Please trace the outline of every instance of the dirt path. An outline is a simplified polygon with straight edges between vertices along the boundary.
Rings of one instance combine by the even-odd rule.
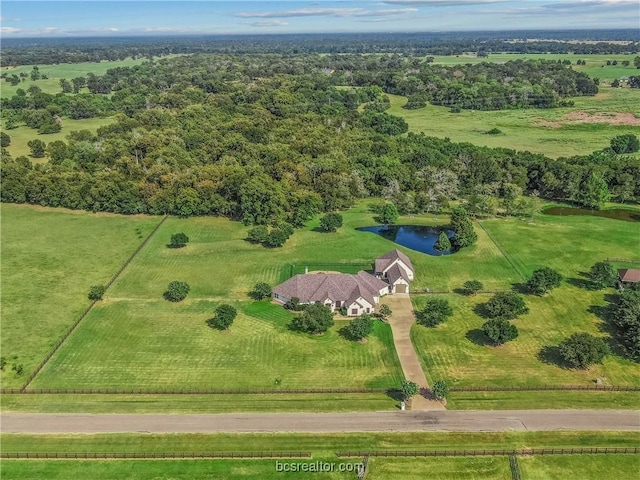
[[[326,414],[295,413],[289,414],[152,415],[148,414],[116,415],[69,414],[0,414],[1,433],[49,434],[84,433],[88,434],[130,432],[147,433],[206,432],[316,432],[321,433],[390,431],[394,432],[425,431],[518,431],[588,430],[640,431],[640,411],[594,410],[526,410],[522,411],[491,411],[371,412]]]
[[[440,402],[430,398],[429,386],[410,338],[410,330],[415,320],[412,303],[408,294],[395,294],[384,297],[383,302],[391,307],[392,313],[389,321],[392,329],[395,348],[398,355],[405,378],[418,384],[423,394],[412,398],[411,410],[444,410],[444,406]]]

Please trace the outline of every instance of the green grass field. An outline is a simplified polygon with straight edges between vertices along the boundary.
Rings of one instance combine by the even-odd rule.
[[[33,81],[28,77],[18,85],[12,86],[9,82],[2,80],[0,83],[0,97],[5,98],[13,96],[19,88],[26,91],[30,86],[35,85],[39,87],[43,92],[53,94],[61,93],[62,91],[59,81],[64,78],[70,80],[75,77],[86,76],[89,72],[98,75],[104,75],[108,69],[138,65],[149,59],[144,58],[134,59],[129,58],[122,61],[87,62],[70,64],[42,65],[38,65],[40,73],[47,76],[47,79],[41,79]],[[10,76],[14,74],[19,75],[22,73],[30,74],[33,67],[29,65],[28,66],[12,67],[1,67],[0,72],[6,73]]]
[[[1,211],[2,242],[1,257],[2,300],[1,305],[2,327],[1,344],[2,352],[9,364],[1,374],[2,387],[15,387],[21,384],[88,304],[87,294],[90,285],[106,283],[158,222],[159,218],[134,216],[130,217],[20,205],[2,204]],[[24,374],[19,377],[9,368],[13,362],[24,365]]]
[[[465,64],[469,63],[474,64],[483,62],[498,63],[504,63],[511,60],[522,59],[528,59],[535,60],[540,59],[558,61],[570,60],[574,70],[586,73],[592,77],[601,79],[602,81],[609,82],[616,78],[634,75],[638,75],[638,70],[634,67],[633,62],[635,55],[631,54],[606,55],[596,54],[583,55],[577,54],[528,54],[506,53],[492,53],[488,57],[480,58],[475,55],[443,56],[435,56],[434,60],[434,64],[450,65]],[[586,64],[584,66],[576,64],[577,60],[585,60]],[[618,61],[618,65],[606,65],[607,61],[614,61]],[[630,61],[630,65],[625,67],[621,65],[624,60]]]
[[[312,459],[250,460],[39,460],[3,460],[3,478],[10,480],[92,478],[98,480],[110,480],[114,478],[183,480],[221,478],[232,480],[250,478],[275,479],[287,478],[298,479],[355,479],[355,472],[340,472],[340,465],[353,465],[359,463],[357,459],[337,459],[333,457]],[[504,480],[512,477],[508,457],[447,457],[443,458],[372,458],[369,462],[367,479],[393,479],[420,480],[426,477],[437,480]],[[577,455],[573,456],[538,456],[518,457],[523,480],[562,480],[568,478],[579,478],[583,480],[600,480],[604,478],[633,479],[640,467],[640,460],[637,455]],[[276,462],[285,463],[295,462],[312,463],[317,461],[332,464],[333,472],[278,472]]]
[[[615,385],[637,385],[640,381],[640,365],[615,354],[607,356],[603,365],[581,370],[563,368],[557,365],[557,353],[553,347],[572,333],[584,331],[597,335],[606,335],[606,326],[594,311],[606,304],[604,291],[592,291],[581,286],[583,275],[595,262],[611,257],[638,260],[637,247],[640,236],[640,224],[589,216],[563,217],[539,214],[530,223],[515,219],[494,219],[481,221],[484,233],[488,233],[516,270],[526,278],[537,268],[548,266],[560,272],[566,279],[562,286],[544,297],[529,295],[524,296],[531,312],[514,321],[520,334],[516,340],[499,347],[488,346],[480,329],[485,320],[475,312],[475,307],[491,297],[483,294],[471,297],[455,294],[444,295],[454,308],[454,316],[443,325],[430,329],[417,325],[413,326],[412,337],[429,380],[445,379],[452,385],[462,386],[469,385],[587,384],[602,376],[607,383]],[[428,296],[413,296],[413,302],[419,310]]]
[[[26,435],[2,434],[3,452],[57,452],[62,453],[85,452],[196,452],[303,451],[312,453],[312,461],[320,460],[337,464],[359,462],[360,458],[337,458],[335,452],[347,450],[414,450],[493,449],[600,447],[635,447],[640,439],[638,432],[526,432],[480,433],[423,432],[410,433],[324,434],[178,434],[162,435],[140,434],[64,435]],[[3,460],[3,478],[74,478],[78,475],[97,479],[118,478],[162,479],[247,478],[284,478],[276,470],[276,460],[206,460],[44,461]],[[510,478],[508,457],[442,458],[378,458],[370,459],[369,478],[434,478],[444,480],[470,478],[481,480]],[[523,479],[553,479],[568,478],[569,472],[580,472],[578,478],[587,480],[605,478],[607,471],[615,472],[616,478],[627,479],[637,470],[639,457],[635,455],[579,456],[558,457],[519,457]],[[355,478],[354,474],[340,476],[338,471],[332,474],[297,476],[291,473],[292,478]]]
[[[640,127],[637,122],[640,115],[640,93],[632,89],[601,86],[599,94],[593,97],[574,97],[575,106],[550,109],[528,109],[493,111],[477,111],[465,110],[457,114],[451,113],[448,107],[431,105],[415,110],[407,110],[401,107],[406,103],[406,97],[390,95],[391,105],[389,113],[403,117],[409,125],[409,130],[413,132],[422,132],[430,136],[451,138],[453,142],[468,142],[478,145],[490,147],[499,147],[544,154],[552,158],[586,154],[608,147],[611,138],[617,135],[626,134],[640,135]],[[612,125],[607,123],[609,118],[592,123],[576,123],[565,117],[576,112],[585,112],[590,115],[600,114],[609,116],[617,114],[632,114],[631,118],[635,125]],[[494,128],[499,129],[502,133],[498,135],[490,135],[485,133]]]
[[[135,413],[203,413],[264,412],[345,412],[368,411],[387,411],[396,409],[399,403],[385,393],[347,394],[295,394],[209,395],[186,394],[174,395],[131,395],[117,394],[111,395],[99,394],[93,395],[89,394],[77,395],[68,394],[26,395],[2,395],[1,412],[93,413],[100,414]]]
[[[26,156],[34,163],[42,163],[48,161],[47,157],[39,158],[32,158],[30,155],[30,149],[27,142],[37,138],[48,144],[54,141],[60,140],[65,141],[68,134],[73,131],[88,130],[95,133],[99,127],[106,125],[112,122],[112,117],[94,118],[78,120],[74,120],[69,118],[63,118],[61,131],[53,134],[39,135],[37,131],[24,125],[10,130],[4,130],[11,138],[11,144],[6,148],[13,158],[20,156]]]
[[[4,453],[25,452],[57,452],[62,453],[85,452],[135,452],[139,453],[180,452],[285,452],[297,451],[311,452],[314,457],[327,457],[341,451],[368,451],[377,450],[394,451],[480,449],[570,448],[605,447],[636,447],[640,441],[640,432],[634,431],[611,432],[565,431],[507,431],[501,432],[379,432],[322,434],[284,433],[156,434],[137,433],[115,434],[53,434],[39,435],[17,434],[0,434]]]

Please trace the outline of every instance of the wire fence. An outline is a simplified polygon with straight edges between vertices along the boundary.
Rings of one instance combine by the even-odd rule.
[[[241,389],[139,389],[132,388],[128,389],[37,389],[1,388],[0,394],[45,395],[155,395],[267,395],[276,394],[280,395],[285,394],[354,394],[377,393],[386,393],[390,391],[390,388],[328,388],[260,389],[245,390]]]
[[[135,453],[113,452],[106,453],[84,452],[75,452],[71,453],[67,452],[17,452],[13,453],[1,452],[0,458],[7,459],[117,459],[262,459],[285,458],[312,458],[311,452],[170,452],[148,453]]]
[[[332,394],[385,394],[392,395],[398,388],[390,387],[382,387],[380,388],[274,388],[252,389],[154,389],[132,388],[116,389],[102,388],[80,389],[30,388],[26,389],[18,388],[0,388],[0,394],[7,395],[11,394],[28,395],[298,395],[309,394],[313,395]],[[620,391],[635,392],[640,391],[640,386],[634,385],[529,385],[507,386],[474,386],[450,387],[450,393],[475,392],[550,391]]]
[[[93,307],[99,300],[93,300],[83,311],[77,319],[69,328],[30,375],[20,389],[25,390],[42,369],[86,316],[90,312]],[[108,289],[141,250],[148,242],[168,217],[166,214],[140,245],[136,249],[133,253],[110,279],[105,286],[105,291]]]
[[[581,447],[579,448],[543,448],[517,449],[485,449],[463,450],[432,450],[410,451],[347,451],[337,452],[336,455],[343,458],[360,457],[368,456],[369,457],[460,457],[491,456],[517,456],[540,455],[580,455],[603,454],[636,454],[640,453],[640,447]]]
[[[640,265],[640,260],[634,260],[619,258],[606,258],[605,260],[608,262],[619,263],[623,263]]]
[[[591,385],[549,385],[527,386],[480,386],[458,387],[450,387],[449,392],[484,392],[521,391],[565,391],[569,390],[580,391],[640,391],[640,386],[631,385],[627,386],[602,385],[595,384]]]

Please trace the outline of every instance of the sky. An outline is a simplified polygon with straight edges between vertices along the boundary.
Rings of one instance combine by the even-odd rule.
[[[0,4],[0,34],[1,38],[197,34],[248,34],[362,32],[424,32],[494,30],[626,28],[640,28],[640,2],[636,0],[419,0],[319,1],[300,0],[280,1],[138,1],[122,0],[100,1],[35,1],[27,0],[15,1],[3,0]]]

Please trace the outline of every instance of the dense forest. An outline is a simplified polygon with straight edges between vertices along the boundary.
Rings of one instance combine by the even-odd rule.
[[[466,52],[478,52],[481,56],[494,52],[527,53],[623,54],[640,52],[640,46],[637,29],[616,29],[618,30],[535,31],[408,33],[315,34],[253,35],[230,36],[222,35],[157,37],[153,36],[98,38],[59,38],[3,39],[0,66],[8,66],[92,62],[106,60],[121,60],[129,57],[138,58],[148,58],[172,54],[217,53],[247,54],[252,53],[304,54],[317,53],[391,53],[425,55],[460,55]]]
[[[12,158],[3,148],[1,200],[109,212],[189,215],[221,215],[259,225],[301,225],[319,212],[345,209],[359,198],[384,195],[406,213],[443,210],[453,200],[463,198],[471,214],[494,214],[499,207],[512,216],[530,213],[532,202],[523,193],[597,208],[610,197],[623,202],[640,201],[640,161],[627,153],[637,150],[637,139],[618,139],[609,149],[586,156],[553,160],[541,155],[506,149],[492,149],[409,133],[405,120],[387,113],[386,91],[409,94],[410,85],[423,85],[432,101],[443,92],[468,89],[472,100],[521,98],[524,92],[536,99],[536,89],[558,99],[568,95],[595,93],[597,87],[591,79],[555,62],[510,62],[504,65],[485,64],[435,68],[425,59],[392,55],[371,56],[265,55],[202,55],[176,57],[108,71],[104,76],[89,75],[83,79],[90,93],[74,93],[74,79],[69,79],[66,93],[51,95],[32,88],[2,101],[3,116],[36,128],[58,124],[62,114],[77,118],[95,115],[115,115],[115,121],[93,133],[88,131],[72,132],[65,141],[32,141],[32,156],[48,156],[49,162],[34,165],[27,157]],[[517,100],[513,106],[538,106]],[[491,109],[509,106],[490,104]]]

